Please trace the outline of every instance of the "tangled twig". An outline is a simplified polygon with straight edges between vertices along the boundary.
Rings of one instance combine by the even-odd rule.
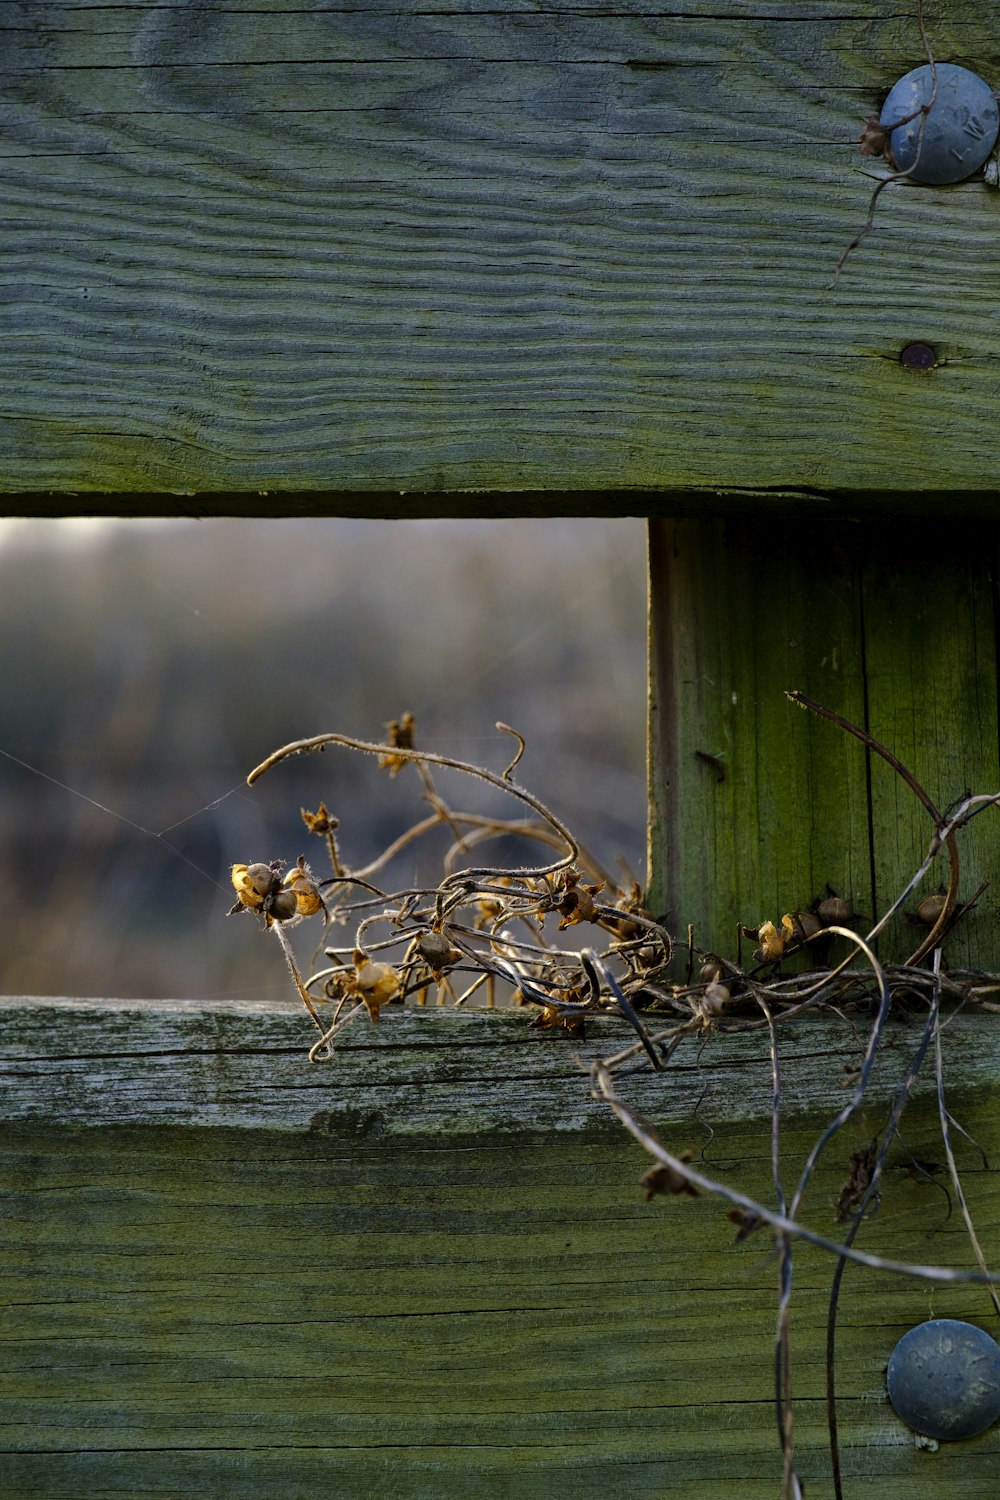
[[[268,757],[248,778],[250,785],[287,758],[335,747],[372,757],[392,776],[413,766],[430,809],[369,863],[351,870],[332,836],[337,823],[324,808],[302,815],[308,830],[325,838],[332,874],[317,878],[302,855],[283,877],[281,861],[233,868],[238,910],[249,909],[278,937],[298,993],[319,1033],[308,1058],[328,1063],[347,1028],[366,1016],[375,1023],[385,1005],[407,1002],[463,1004],[477,994],[493,1005],[498,988],[533,1015],[532,1024],[579,1035],[591,1016],[616,1014],[628,1021],[636,1040],[591,1065],[591,1089],[654,1160],[643,1181],[648,1194],[709,1195],[725,1200],[740,1241],[766,1225],[772,1235],[779,1268],[774,1367],[776,1413],[783,1468],[783,1500],[797,1500],[803,1488],[794,1464],[790,1313],[795,1243],[809,1242],[834,1257],[827,1325],[828,1424],[835,1493],[842,1500],[835,1385],[836,1319],[847,1264],[944,1283],[981,1283],[1000,1315],[1000,1299],[972,1222],[951,1146],[944,1087],[942,1035],[950,1016],[963,1006],[999,1010],[1000,977],[943,968],[941,945],[981,893],[959,904],[959,835],[972,819],[1000,802],[1000,793],[968,795],[941,812],[912,772],[870,733],[796,691],[789,699],[849,734],[889,765],[930,817],[934,828],[925,860],[864,937],[850,927],[846,902],[828,895],[809,910],[740,930],[760,944],[749,966],[698,947],[689,927],[680,982],[672,971],[672,936],[647,908],[639,885],[615,884],[588,854],[562,820],[512,776],[526,749],[522,735],[501,724],[517,743],[516,754],[501,772],[415,747],[412,716],[393,724],[385,744],[332,733],[292,742]],[[771,1064],[771,1168],[775,1205],[766,1204],[692,1166],[690,1153],[672,1150],[619,1093],[615,1076],[634,1063],[668,1077],[676,1055],[713,1034],[748,1035],[767,1029]],[[888,1259],[856,1247],[856,1237],[879,1203],[885,1166],[928,1052],[933,1047],[943,1149],[976,1264],[962,1269]],[[873,1012],[849,1099],[817,1135],[788,1197],[781,1172],[781,1036],[808,1015],[831,1012],[856,1031],[855,1017]],[[879,1136],[854,1156],[838,1215],[848,1226],[837,1239],[804,1221],[804,1199],[819,1161],[864,1101],[897,995],[927,1009],[920,1036]],[[929,918],[929,933],[903,964],[881,964],[873,944],[903,908],[940,854],[948,860],[947,890]],[[439,883],[392,890],[379,886],[397,856],[441,829],[449,836]],[[518,813],[510,818],[452,807],[435,784],[434,772],[457,772],[515,800]],[[322,912],[326,933],[347,924],[350,938],[324,947],[325,963],[304,979],[286,930]],[[492,840],[536,845],[553,853],[548,861],[466,865],[461,861]],[[837,962],[793,973],[782,967],[789,958],[823,952],[837,942],[845,946]],[[591,941],[574,948],[558,935],[584,924]],[[558,918],[555,938],[546,928]]]

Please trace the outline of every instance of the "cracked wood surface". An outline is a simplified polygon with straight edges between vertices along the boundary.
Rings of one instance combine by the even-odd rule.
[[[777,1269],[758,1239],[736,1247],[722,1204],[709,1198],[644,1200],[638,1180],[649,1160],[590,1098],[581,1060],[615,1051],[627,1035],[613,1023],[581,1043],[528,1030],[523,1014],[385,1011],[380,1026],[349,1032],[332,1066],[308,1065],[309,1023],[293,1006],[13,999],[2,1002],[4,1372],[0,1378],[0,1491],[43,1500],[150,1495],[408,1497],[545,1496],[546,1500],[740,1496],[774,1500],[780,1471],[770,1391]],[[884,1398],[884,1365],[898,1336],[932,1312],[991,1324],[982,1289],[935,1288],[850,1267],[843,1290],[837,1369],[847,1498],[875,1479],[885,1500],[983,1500],[1000,1456],[998,1431],[931,1455],[918,1451]],[[704,1154],[698,1166],[772,1202],[767,1062],[760,1036],[713,1039],[658,1078],[641,1068],[622,1087],[678,1148]],[[792,1330],[799,1463],[811,1497],[831,1497],[824,1443],[823,1338],[832,1261],[807,1248],[797,1251]],[[841,1025],[790,1026],[781,1045],[790,1106],[782,1143],[786,1174],[795,1176],[822,1122],[844,1103],[843,1068],[857,1063],[862,1042]],[[874,1253],[967,1266],[969,1247],[939,1188],[908,1175],[902,1147],[890,1160],[881,1210],[858,1241]],[[950,1106],[991,1157],[998,1152],[996,1018],[957,1016],[945,1033]],[[834,1206],[853,1151],[880,1127],[891,1091],[916,1042],[917,1022],[893,1021],[868,1105],[835,1143],[806,1200],[806,1220],[835,1235]],[[1000,1200],[977,1152],[957,1139],[964,1183],[988,1257],[998,1246]],[[941,1160],[932,1088],[924,1082],[904,1127],[907,1149],[923,1160]]]
[[[48,492],[89,492],[207,494],[178,508],[307,507],[415,512],[447,506],[447,491],[537,491],[561,508],[650,508],[666,488],[672,509],[761,506],[833,493],[870,511],[904,503],[975,507],[998,490],[994,426],[1000,378],[993,327],[999,275],[994,251],[1000,196],[979,180],[943,190],[901,186],[882,196],[877,230],[830,289],[837,257],[863,224],[876,165],[856,153],[858,132],[894,80],[922,59],[913,13],[883,4],[847,7],[839,0],[690,0],[670,8],[645,0],[617,9],[593,0],[503,6],[364,0],[340,6],[16,3],[0,3],[0,155],[7,332],[0,389],[0,485],[11,507],[59,505]],[[936,55],[1000,81],[1000,36],[989,6],[950,0],[929,17]],[[928,375],[901,369],[897,353],[915,339],[934,345],[940,365]]]
[[[310,1064],[306,1055],[316,1036],[308,1017],[294,1006],[263,1003],[24,998],[0,998],[0,1108],[5,1122],[80,1128],[129,1125],[212,1127],[401,1139],[430,1132],[439,1136],[569,1133],[621,1136],[607,1106],[591,1097],[587,1066],[633,1043],[636,1034],[614,1017],[590,1023],[586,1040],[536,1030],[525,1012],[389,1007],[376,1028],[361,1019],[349,1029],[332,1065]],[[771,1079],[766,1032],[763,1027],[745,1036],[714,1035],[705,1046],[689,1045],[660,1077],[639,1060],[620,1077],[623,1098],[660,1121],[688,1122],[699,1108],[713,1121],[756,1124],[771,1114]],[[836,1112],[844,1104],[843,1073],[860,1063],[864,1026],[854,1035],[841,1025],[786,1026],[782,1044],[793,1063],[785,1079],[785,1110],[803,1113]],[[958,1016],[949,1027],[949,1055],[964,1088],[987,1087],[1000,1075],[994,1057],[995,1027],[983,1018]],[[871,1097],[884,1104],[895,1086],[894,1050],[905,1046],[905,1029],[886,1053],[889,1063],[873,1079]]]

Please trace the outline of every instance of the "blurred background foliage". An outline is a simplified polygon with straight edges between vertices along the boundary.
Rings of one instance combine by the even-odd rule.
[[[295,998],[277,944],[267,942],[248,916],[228,920],[230,864],[306,855],[325,874],[323,844],[306,833],[299,812],[324,800],[339,820],[342,857],[356,867],[428,811],[412,768],[391,779],[371,759],[339,750],[286,762],[248,790],[244,776],[268,753],[289,740],[331,730],[381,740],[385,723],[409,710],[416,716],[418,746],[504,769],[513,741],[494,727],[498,718],[519,729],[529,744],[516,776],[551,806],[617,877],[623,862],[641,880],[645,854],[645,580],[643,524],[637,520],[386,521],[221,519],[206,521],[120,521],[86,531],[50,520],[5,523],[0,539],[0,616],[8,646],[0,673],[0,819],[12,882],[0,960],[0,994]],[[519,815],[519,805],[465,779],[441,777],[439,787],[455,807]],[[386,878],[392,888],[438,877],[442,843],[410,847]]]

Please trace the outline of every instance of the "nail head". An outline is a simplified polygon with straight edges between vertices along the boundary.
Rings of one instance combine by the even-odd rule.
[[[901,351],[899,357],[900,363],[907,369],[924,372],[934,369],[937,364],[936,352],[932,346],[923,342],[914,342],[904,347]]]
[[[984,166],[1000,134],[1000,109],[989,85],[980,76],[956,64],[936,64],[937,91],[934,97],[934,74],[929,64],[915,69],[896,82],[886,99],[879,119],[883,125],[906,120],[891,132],[890,142],[892,157],[899,170],[908,172],[914,181],[937,186],[962,181]],[[934,102],[925,114],[920,107],[929,104],[933,95]]]
[[[934,1319],[916,1326],[899,1340],[889,1360],[887,1375],[888,1396],[898,1416],[918,1433],[944,1441],[954,1441],[975,1436],[990,1427],[1000,1415],[1000,1347],[989,1335],[974,1325],[954,1319]]]

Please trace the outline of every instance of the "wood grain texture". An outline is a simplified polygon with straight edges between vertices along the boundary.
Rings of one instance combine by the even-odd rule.
[[[586,1041],[532,1029],[524,1012],[389,1008],[377,1027],[356,1022],[330,1065],[310,1064],[306,1055],[315,1037],[311,1024],[295,1007],[263,1003],[0,998],[0,1092],[3,1119],[10,1123],[91,1128],[128,1124],[300,1132],[390,1144],[430,1132],[438,1136],[552,1134],[621,1137],[607,1106],[591,1098],[586,1066],[628,1044],[635,1034],[612,1018],[591,1023]],[[622,1096],[660,1121],[689,1121],[700,1103],[714,1121],[757,1124],[771,1113],[771,1073],[765,1032],[735,1037],[716,1035],[706,1049],[696,1041],[671,1064],[669,1089],[643,1065],[621,1079]],[[864,1042],[842,1027],[790,1027],[784,1044],[795,1063],[785,1080],[785,1107],[791,1114],[838,1110],[843,1104],[843,1070],[859,1063]],[[949,1053],[956,1073],[968,1089],[986,1086],[1000,1075],[1000,1063],[994,1055],[996,1027],[959,1016],[949,1029]],[[882,1103],[892,1097],[896,1073],[890,1068],[873,1079],[871,1098]]]
[[[944,810],[970,790],[993,791],[1000,787],[1000,761],[997,738],[998,690],[996,595],[1000,550],[997,536],[975,530],[929,546],[919,531],[894,551],[875,548],[866,561],[864,599],[869,728],[911,768],[936,804]],[[957,843],[962,867],[961,898],[969,901],[983,880],[991,884],[948,942],[948,958],[955,966],[1000,969],[1000,830],[997,812],[988,812],[963,831]],[[916,800],[885,762],[873,760],[871,771],[876,908],[883,909],[896,897],[898,876],[907,865],[914,871],[927,852],[929,819],[918,811]],[[920,893],[932,893],[947,876],[947,862],[941,860]]]
[[[873,734],[905,763],[942,811],[967,792],[998,791],[996,595],[998,538],[995,526],[945,531],[835,524],[775,528],[760,522],[684,521],[650,523],[651,851],[654,907],[679,934],[694,922],[697,944],[734,958],[737,923],[752,925],[810,905],[830,888],[851,901],[861,932],[891,905],[925,857],[935,825],[896,771],[841,729],[790,704],[784,693],[794,688]],[[946,958],[953,967],[1000,970],[996,811],[984,814],[959,836],[961,901],[970,900],[983,880],[990,886],[946,943]],[[882,958],[899,962],[915,950],[926,931],[900,916],[879,941]],[[948,875],[942,857],[907,908],[908,913]]]
[[[243,506],[260,492],[373,495],[467,491],[614,492],[647,507],[664,488],[705,507],[724,489],[733,505],[848,494],[871,510],[912,492],[989,504],[1000,485],[993,432],[1000,378],[991,319],[1000,286],[994,249],[1000,197],[978,180],[950,189],[897,188],[883,198],[877,231],[830,290],[836,258],[863,223],[875,168],[855,151],[860,126],[894,80],[921,59],[913,17],[883,3],[846,9],[839,0],[692,0],[668,9],[647,0],[616,10],[594,0],[505,6],[365,0],[344,5],[8,3],[0,3],[0,163],[5,207],[2,266],[5,326],[0,384],[0,486],[17,510],[63,495],[201,493]],[[991,11],[972,0],[946,0],[931,17],[936,55],[1000,80],[1000,35]],[[941,364],[927,376],[902,370],[897,351],[917,338],[935,345]]]
[[[6,1203],[0,1245],[5,1355],[0,1380],[0,1489],[14,1496],[78,1500],[80,1495],[344,1496],[348,1500],[468,1496],[652,1500],[667,1493],[707,1500],[732,1490],[751,1500],[774,1500],[779,1469],[770,1392],[776,1268],[755,1239],[736,1247],[720,1204],[708,1198],[644,1202],[637,1180],[649,1159],[623,1135],[590,1117],[585,1074],[568,1066],[578,1046],[525,1030],[523,1016],[388,1012],[325,1068],[305,1063],[301,1018],[263,1006],[9,1000],[3,1003],[0,1171]],[[885,1500],[983,1500],[1000,1456],[1000,1429],[932,1455],[919,1451],[886,1402],[883,1367],[898,1336],[932,1312],[990,1322],[982,1289],[939,1289],[851,1268],[844,1283],[838,1365],[846,1496],[877,1480]],[[767,1070],[753,1041],[718,1038],[680,1068],[633,1084],[672,1142],[705,1154],[705,1167],[769,1200],[769,1118],[747,1119]],[[830,1500],[823,1416],[823,1336],[831,1261],[797,1253],[792,1325],[798,1455],[810,1498]],[[831,1108],[843,1103],[842,1060],[856,1060],[859,1042],[843,1027],[792,1028],[781,1047],[791,1095],[782,1158],[793,1176]],[[941,1192],[906,1175],[903,1151],[892,1156],[881,1210],[860,1236],[866,1249],[949,1264],[969,1264],[968,1245]],[[996,1018],[959,1016],[945,1034],[951,1108],[992,1157],[998,1151]],[[886,1099],[917,1038],[913,1023],[894,1022],[869,1106],[830,1151],[807,1199],[807,1218],[836,1233],[833,1210],[850,1153],[882,1124]],[[1000,1237],[1000,1197],[977,1152],[958,1141],[965,1186],[988,1256]],[[907,1147],[924,1159],[940,1159],[934,1097],[923,1085],[906,1126]],[[490,1101],[508,1079],[504,1111]],[[547,1076],[554,1103],[539,1110]]]

